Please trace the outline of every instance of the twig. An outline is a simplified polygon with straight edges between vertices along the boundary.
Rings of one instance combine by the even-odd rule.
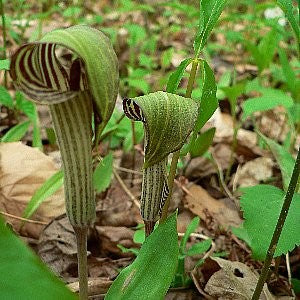
[[[288,252],[286,255],[286,264],[288,276],[288,281],[291,287],[292,287],[292,279],[291,281],[292,277],[290,265],[289,254]],[[296,296],[293,288],[291,288],[291,291],[294,298],[296,298]]]
[[[122,167],[119,167],[114,165],[114,167],[115,169],[123,172],[130,173],[138,175],[142,175],[142,172],[126,168]]]
[[[0,210],[0,214],[1,214],[5,216],[19,220],[25,222],[36,224],[42,225],[46,225],[49,223],[40,221],[32,220],[28,219],[17,216],[1,211]]]
[[[130,191],[127,187],[126,185],[117,172],[113,169],[113,173],[117,180],[118,181],[125,192],[129,197],[134,204],[139,208],[140,208],[140,204],[139,202]]]

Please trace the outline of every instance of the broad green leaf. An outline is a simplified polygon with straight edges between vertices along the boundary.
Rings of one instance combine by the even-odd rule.
[[[185,253],[186,245],[188,240],[190,236],[197,228],[199,226],[200,218],[198,216],[193,218],[187,227],[187,228],[181,241],[179,250],[181,254]]]
[[[200,106],[198,115],[198,119],[197,119],[194,131],[199,132],[200,130],[204,125],[211,117],[217,108],[218,106],[218,101],[216,97],[217,86],[216,85],[214,73],[206,61],[203,61],[202,75],[202,79],[201,80],[203,85],[202,94],[200,102]]]
[[[105,298],[107,300],[123,300],[128,299],[132,300],[149,299],[153,299],[162,300],[167,292],[176,271],[178,255],[178,242],[176,226],[176,214],[172,214],[164,223],[160,224],[157,228],[145,241],[141,248],[137,257],[133,263],[122,271],[121,272],[110,288]]]
[[[213,242],[209,239],[201,242],[199,242],[191,246],[188,250],[186,254],[189,256],[197,255],[201,254],[205,252],[211,247],[211,242]]]
[[[6,106],[6,107],[13,108],[14,104],[13,105],[13,100],[9,93],[8,92],[5,87],[1,86],[0,87],[0,103]]]
[[[144,168],[146,168],[162,161],[171,153],[180,149],[193,129],[197,115],[198,107],[196,102],[191,99],[160,91],[143,96],[132,98],[130,104],[125,104],[124,108],[127,105],[132,106],[137,114],[142,114],[140,121],[144,118],[145,136],[146,141],[145,152],[145,161]],[[133,119],[137,120],[136,117],[129,112],[127,112],[127,116]]]
[[[293,106],[293,100],[291,97],[280,90],[277,90],[269,88],[270,89],[264,89],[263,91],[263,95],[259,97],[253,98],[251,98],[247,100],[242,104],[243,110],[243,120],[244,120],[255,112],[260,111],[264,111],[272,109],[276,107],[277,106],[282,106],[286,108],[287,109]]]
[[[295,160],[291,154],[282,146],[280,145],[276,142],[260,133],[259,134],[264,141],[269,147],[277,162],[281,171],[284,189],[285,190],[287,190],[292,174],[295,162]]]
[[[207,41],[210,34],[218,20],[222,12],[227,0],[200,0],[200,11],[199,26],[198,31],[195,38],[194,45],[194,49],[197,57],[199,56],[200,52],[204,47]]]
[[[16,142],[21,140],[22,138],[26,133],[28,129],[31,124],[31,121],[26,121],[24,122],[19,124],[13,127],[1,138],[1,142]]]
[[[94,187],[98,193],[99,193],[106,190],[109,186],[111,182],[112,178],[113,170],[113,155],[111,151],[109,154],[104,157],[102,161],[100,161],[94,172],[93,177]]]
[[[10,68],[10,60],[8,59],[3,59],[5,60],[0,60],[0,70],[9,70]]]
[[[215,134],[216,128],[213,127],[204,132],[205,133],[200,134],[192,144],[190,149],[190,153],[192,157],[196,157],[201,156],[208,150],[213,141],[213,139]]]
[[[59,171],[53,175],[42,184],[42,186],[37,189],[28,203],[23,213],[23,218],[30,218],[32,215],[44,200],[45,200],[52,195],[63,186],[63,178],[64,176],[62,171]]]
[[[284,12],[286,16],[292,27],[297,39],[299,45],[300,39],[300,29],[299,24],[296,19],[294,14],[293,1],[294,0],[277,0],[278,5],[279,5]]]
[[[193,60],[192,58],[188,58],[184,60],[183,60],[177,68],[170,76],[167,84],[166,91],[170,93],[175,93],[184,74],[185,70],[189,64],[191,64]]]
[[[264,260],[270,242],[282,207],[285,194],[284,192],[276,187],[268,185],[256,185],[256,186],[241,189],[244,193],[241,198],[241,207],[243,211],[243,215],[245,220],[243,226],[247,233],[250,239],[254,259]],[[293,250],[295,246],[300,244],[300,194],[295,194],[292,201],[290,209],[285,223],[275,252],[275,257],[285,254],[289,251]]]
[[[71,300],[79,299],[72,292],[65,287],[63,282],[58,279],[40,260],[31,250],[6,227],[1,218],[0,220],[0,290],[2,300],[3,299],[19,299],[28,300],[37,299],[50,300],[57,299]]]

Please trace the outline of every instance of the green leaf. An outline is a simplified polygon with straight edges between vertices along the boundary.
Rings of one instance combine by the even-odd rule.
[[[271,139],[268,138],[262,134],[263,133],[258,132],[261,137],[264,141],[269,147],[277,162],[281,171],[284,189],[285,190],[287,190],[292,174],[295,162],[295,160],[291,154],[282,146],[277,143]]]
[[[133,241],[136,243],[143,244],[145,240],[145,231],[141,229],[140,230],[136,230],[133,237]]]
[[[197,217],[194,217],[189,224],[181,241],[179,249],[180,254],[184,254],[185,252],[187,242],[190,236],[197,228],[199,225],[200,219],[197,215]]]
[[[206,61],[203,61],[202,77],[201,81],[203,82],[202,97],[201,95],[200,105],[197,122],[196,123],[194,131],[199,132],[200,130],[204,125],[210,118],[218,107],[218,101],[216,97],[217,88],[213,71],[207,63]]]
[[[277,90],[269,88],[270,89],[264,89],[263,91],[263,95],[259,97],[249,99],[242,104],[243,110],[243,120],[244,120],[255,112],[260,111],[266,111],[274,108],[277,106],[282,106],[286,108],[287,109],[293,106],[293,100],[291,97],[280,90]]]
[[[36,255],[25,246],[23,242],[19,239],[6,227],[0,218],[0,268],[1,298],[4,299],[21,299],[25,300],[38,299],[50,300],[55,299],[62,299],[66,300],[77,299],[77,297],[70,291],[64,285],[40,260]]]
[[[122,300],[128,299],[132,300],[149,299],[163,299],[171,283],[177,268],[178,248],[178,241],[176,227],[176,214],[172,214],[164,223],[160,224],[157,228],[146,240],[142,246],[137,257],[133,263],[122,271],[121,272],[110,288],[105,298],[107,300]]]
[[[24,122],[19,124],[13,127],[2,137],[1,142],[16,142],[21,140],[22,138],[26,133],[28,129],[31,124],[31,121],[26,121]]]
[[[260,74],[265,68],[269,66],[272,60],[278,45],[279,37],[278,33],[276,28],[272,30],[264,36],[262,38],[258,46],[254,43],[248,40],[244,40],[245,45],[247,49],[252,55],[257,66],[258,66]]]
[[[127,248],[120,244],[118,244],[117,247],[124,253],[132,253],[136,256],[138,255],[139,251],[139,249],[135,248]]]
[[[280,60],[282,67],[283,74],[287,85],[289,89],[292,93],[295,99],[300,91],[300,82],[298,79],[297,81],[296,75],[289,62],[286,54],[280,47],[278,50]]]
[[[300,31],[299,24],[296,19],[293,12],[294,11],[293,6],[293,0],[277,0],[278,5],[279,5],[284,12],[287,18],[290,23],[293,30],[296,36],[299,45],[300,39]]]
[[[94,187],[98,193],[99,193],[106,190],[109,186],[111,182],[112,178],[113,168],[113,155],[111,151],[109,154],[104,157],[102,161],[101,160],[94,172],[93,177]]]
[[[166,91],[170,93],[176,93],[176,91],[187,67],[193,60],[192,58],[188,58],[184,60],[183,60],[177,68],[170,76],[167,84]]]
[[[195,141],[191,144],[190,153],[192,157],[196,157],[201,156],[207,151],[211,144],[212,144],[216,129],[215,127],[211,128],[206,131],[198,136]]]
[[[242,95],[244,93],[245,89],[245,83],[241,82],[232,86],[224,87],[222,89],[229,100],[231,108],[231,113],[235,115],[237,102],[238,97]]]
[[[1,86],[0,87],[0,103],[10,108],[13,108],[14,104],[13,105],[13,100],[9,93],[8,92],[5,87]]]
[[[241,189],[244,193],[241,198],[241,207],[244,213],[243,215],[245,220],[243,226],[247,233],[251,241],[251,247],[253,252],[253,256],[255,259],[264,260],[269,245],[282,207],[285,194],[283,191],[273,186],[267,185],[257,185],[257,186]],[[295,246],[300,244],[300,194],[295,194],[292,201],[291,206],[278,243],[275,253],[275,257],[285,254],[289,251],[293,250]]]
[[[197,243],[193,245],[188,249],[187,254],[189,256],[198,255],[203,253],[207,251],[211,246],[212,241],[210,239],[200,242]]]
[[[10,60],[8,59],[2,59],[4,60],[0,60],[0,70],[9,70],[10,68]]]
[[[63,179],[64,175],[62,171],[59,171],[53,175],[42,184],[42,186],[37,189],[28,203],[23,213],[22,217],[25,218],[30,218],[32,215],[44,200],[45,200],[52,195],[63,186]]]
[[[225,0],[200,0],[200,11],[199,26],[198,31],[195,38],[194,45],[194,49],[197,57],[199,56],[200,52],[204,47],[207,41],[210,34],[218,20],[222,12],[227,1]]]
[[[37,122],[38,118],[37,114],[36,105],[30,101],[28,101],[20,91],[17,91],[15,97],[16,103],[16,107],[25,114],[26,114],[29,119],[34,123]]]
[[[125,101],[124,108],[127,105],[133,105],[134,110],[138,109],[139,110],[138,114],[142,113],[144,120],[145,134],[146,140],[144,169],[162,161],[171,153],[180,149],[193,129],[197,115],[198,107],[196,102],[191,99],[160,91],[143,96],[132,98],[130,104]],[[129,112],[125,113],[128,117],[136,120],[134,115]]]

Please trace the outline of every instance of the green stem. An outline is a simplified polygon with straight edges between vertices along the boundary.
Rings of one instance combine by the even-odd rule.
[[[6,24],[4,11],[3,2],[4,1],[0,0],[0,12],[2,20],[2,24],[3,38],[3,59],[6,59],[7,57],[6,52],[7,48],[6,37]],[[5,69],[4,72],[4,86],[7,87],[7,73]]]
[[[180,155],[180,150],[179,150],[175,152],[174,151],[172,158],[170,170],[168,177],[169,193],[162,211],[162,215],[160,219],[160,222],[164,222],[166,219],[168,214],[168,210],[170,202],[172,195],[173,186],[176,173],[177,165]],[[199,61],[196,57],[192,63],[192,67],[188,82],[187,88],[185,96],[187,98],[191,98],[192,93],[199,62]]]
[[[87,300],[88,298],[88,280],[87,259],[87,231],[88,231],[87,227],[73,227],[75,234],[77,242],[77,251],[78,265],[79,287],[80,300]]]
[[[256,288],[252,297],[252,300],[258,300],[262,290],[265,282],[267,278],[271,262],[275,252],[279,238],[287,216],[290,206],[297,184],[300,172],[300,148],[299,148],[296,161],[294,167],[292,175],[284,201],[273,235],[272,239],[269,246],[264,264],[257,284]]]

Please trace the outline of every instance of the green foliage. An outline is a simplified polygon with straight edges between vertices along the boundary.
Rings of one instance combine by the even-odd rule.
[[[190,277],[185,273],[185,257],[190,256],[199,255],[205,253],[211,246],[211,240],[207,240],[193,244],[188,250],[187,247],[187,243],[192,233],[196,230],[199,225],[200,219],[199,217],[194,217],[191,221],[187,227],[186,231],[181,241],[179,249],[178,266],[172,284],[173,287],[186,287],[190,285],[191,281]]]
[[[6,107],[13,108],[14,105],[13,100],[13,99],[8,92],[5,87],[1,86],[0,87],[0,103],[6,106]]]
[[[8,59],[0,59],[0,70],[9,70],[10,68],[10,60]]]
[[[63,178],[64,176],[62,171],[59,171],[53,175],[42,184],[42,186],[37,189],[31,198],[26,207],[23,213],[22,217],[25,218],[30,218],[43,201],[52,195],[63,186]]]
[[[300,31],[299,22],[297,22],[297,21],[294,14],[293,4],[293,0],[277,0],[278,5],[280,6],[285,13],[286,16],[291,25],[292,28],[294,32],[298,43],[298,47],[299,47],[300,41]],[[299,15],[299,12],[298,13]]]
[[[296,76],[296,74],[289,62],[286,53],[280,48],[279,47],[278,51],[283,74],[287,85],[289,90],[292,94],[294,99],[298,102],[300,101],[299,95],[300,93],[300,81]]]
[[[275,158],[278,164],[281,171],[284,189],[285,190],[287,190],[292,174],[295,162],[295,160],[291,154],[282,146],[280,145],[276,142],[260,133],[259,134],[260,136],[266,144],[267,144]]]
[[[178,251],[178,246],[176,226],[176,214],[172,214],[164,223],[160,224],[157,228],[146,240],[142,246],[137,257],[133,263],[122,271],[121,272],[110,288],[105,298],[107,300],[120,300],[125,299],[138,300],[147,298],[150,299],[163,299],[169,287],[176,270]]]
[[[167,92],[171,93],[175,93],[184,74],[185,70],[187,67],[187,66],[191,64],[193,60],[192,58],[188,58],[184,60],[183,60],[178,67],[170,76],[166,88]]]
[[[271,240],[280,212],[282,206],[285,192],[273,186],[267,185],[255,185],[257,186],[242,189],[243,193],[241,200],[241,207],[243,211],[243,215],[245,220],[243,224],[243,228],[235,232],[240,238],[248,237],[248,243],[250,240],[250,245],[255,259],[264,260],[266,255],[267,250]],[[289,251],[293,250],[295,246],[300,244],[300,194],[295,194],[292,201],[291,206],[278,243],[275,253],[275,257],[285,254]],[[246,233],[239,234],[244,231]]]
[[[18,124],[13,127],[1,138],[1,142],[13,142],[20,141],[24,136],[29,128],[29,127],[31,123],[30,121],[25,121],[25,122]]]
[[[213,128],[215,127],[211,128],[206,131],[198,136],[192,144],[190,149],[190,153],[192,157],[196,157],[201,156],[207,151],[212,143],[215,134],[216,128]]]
[[[6,299],[22,299],[26,300],[37,299],[43,299],[47,300],[58,299],[63,299],[67,300],[76,299],[78,298],[68,290],[60,280],[52,273],[48,269],[21,241],[6,227],[0,218],[0,268],[1,298]]]
[[[212,70],[206,61],[203,61],[202,76],[201,80],[203,85],[202,91],[202,95],[200,101],[198,116],[195,127],[194,132],[198,132],[210,118],[218,107],[218,102],[216,96],[217,88],[214,75]]]
[[[279,39],[279,35],[276,28],[273,28],[269,33],[264,36],[263,36],[258,45],[255,44],[257,43],[253,43],[250,41],[245,39],[244,42],[248,51],[251,53],[258,68],[260,73],[269,66],[272,60],[278,45]]]
[[[199,26],[198,31],[195,38],[194,47],[195,52],[197,58],[204,47],[212,30],[217,22],[223,10],[227,0],[200,0],[200,11]]]
[[[270,110],[280,105],[286,108],[287,109],[293,106],[293,99],[287,94],[280,90],[278,90],[270,88],[261,88],[260,92],[262,92],[262,96],[248,99],[242,104],[243,110],[243,117],[242,117],[244,120],[255,112],[260,111],[265,111]]]
[[[112,178],[113,170],[113,156],[112,152],[111,152],[102,159],[99,163],[95,170],[93,175],[93,179],[94,187],[98,193],[99,193],[106,190],[109,186],[111,182]]]

